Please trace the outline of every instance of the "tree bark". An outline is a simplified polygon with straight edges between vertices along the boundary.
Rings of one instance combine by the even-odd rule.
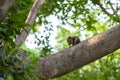
[[[68,48],[62,51],[52,55],[44,57],[41,59],[40,59],[38,63],[39,67],[37,71],[36,72],[40,73],[46,77],[47,78],[51,78],[58,77],[65,74],[70,72],[85,65],[98,59],[120,48],[120,24],[103,33],[97,35],[89,39],[84,41],[77,45],[70,48]],[[16,0],[1,0],[0,3],[0,19],[2,18],[5,13],[6,13],[9,8],[14,2]],[[26,38],[27,34],[25,31],[22,31],[21,35],[16,38],[16,42],[18,45],[19,46],[23,43]],[[30,14],[28,17],[26,21],[26,23],[33,24],[37,11],[34,11],[32,8]],[[31,27],[28,27],[27,29],[28,33],[31,29]],[[46,1],[44,0],[40,0],[43,2],[38,4],[42,4]],[[35,12],[33,16],[29,16],[31,15],[31,12]],[[37,6],[34,5],[37,9],[41,6],[39,5]],[[20,37],[23,36],[25,37]]]
[[[37,12],[41,6],[45,1],[46,0],[35,0],[35,1],[29,13],[25,22],[26,23],[33,25],[31,24],[33,24],[37,14]],[[15,39],[15,42],[18,46],[19,47],[22,45],[27,37],[28,34],[32,28],[32,27],[29,26],[25,29],[27,30],[22,30],[20,35]],[[18,52],[18,54],[19,54],[19,53]]]
[[[0,0],[0,20],[1,20],[10,7],[15,1],[16,0]]]
[[[51,78],[58,77],[70,72],[83,66],[100,58],[107,55],[120,48],[120,24],[112,28],[107,31],[97,35],[87,40],[83,41],[79,44],[70,48],[68,48],[62,51],[52,55],[44,57],[45,58],[40,59],[39,63],[38,61],[39,69],[37,71],[37,72],[42,74],[43,75],[47,78]]]

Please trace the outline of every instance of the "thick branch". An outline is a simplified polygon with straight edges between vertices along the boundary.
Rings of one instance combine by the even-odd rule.
[[[10,7],[15,1],[16,0],[0,0],[0,20],[1,20],[7,11]]]
[[[33,24],[37,14],[37,12],[40,7],[45,1],[46,0],[36,0],[33,5],[31,9],[25,22],[29,24]],[[18,46],[20,47],[22,43],[24,43],[25,40],[28,34],[26,33],[29,33],[31,29],[31,27],[27,27],[25,31],[24,29],[18,37],[17,37],[15,41]]]
[[[48,78],[51,78],[60,76],[70,72],[85,65],[98,59],[111,53],[116,50],[120,48],[120,24],[103,33],[97,35],[73,47],[69,48],[66,49],[62,51],[57,53],[43,58],[38,62],[39,68],[37,72],[42,74]]]

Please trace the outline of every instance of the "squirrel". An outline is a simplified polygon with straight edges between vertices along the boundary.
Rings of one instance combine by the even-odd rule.
[[[74,36],[69,36],[67,39],[67,40],[68,45],[72,46],[71,45],[73,46],[81,42],[79,38],[80,37]]]

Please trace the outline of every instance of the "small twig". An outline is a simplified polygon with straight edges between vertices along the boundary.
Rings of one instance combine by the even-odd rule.
[[[113,12],[114,15],[116,12],[116,11],[113,6],[110,0],[109,1],[109,3],[111,8]]]
[[[113,15],[111,14],[105,9],[101,3],[98,4],[99,6],[103,11],[105,13],[109,16]]]
[[[112,19],[113,17],[113,19],[120,23],[119,17],[117,13],[118,9],[117,8],[115,12],[112,13],[114,14],[109,13],[103,6],[100,2],[98,5],[102,10],[103,12],[109,16],[109,17],[113,16]],[[112,15],[116,15],[117,17],[115,17]],[[110,4],[113,8],[112,4],[113,3]],[[118,19],[116,20],[116,19],[118,16]],[[115,10],[114,7],[113,9]]]

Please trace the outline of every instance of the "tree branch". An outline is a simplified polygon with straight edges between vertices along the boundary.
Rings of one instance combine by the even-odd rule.
[[[10,7],[15,1],[16,0],[0,0],[0,20],[1,20]]]
[[[38,61],[39,69],[37,71],[37,73],[40,73],[44,75],[45,77],[50,78],[58,77],[63,75],[83,66],[100,58],[107,55],[120,48],[120,24],[119,24],[107,31],[97,35],[87,40],[86,40],[79,44],[70,48],[68,48],[62,51],[52,55],[44,57],[45,58],[40,59],[39,63]]]
[[[46,0],[36,0],[33,5],[31,9],[25,22],[29,24],[33,24],[36,17],[37,13],[38,10],[45,1]],[[23,44],[27,36],[31,29],[30,25],[29,27],[26,28],[26,30],[22,30],[21,34],[15,39],[15,42],[18,46],[19,47]]]
[[[109,16],[113,15],[111,14],[105,9],[101,3],[100,3],[98,4],[100,8],[101,8],[103,12]]]
[[[116,5],[116,9],[114,9],[113,4],[112,5],[111,0],[109,0],[109,3],[112,10],[113,11],[113,15],[117,15],[118,17],[117,11],[118,13],[118,4]]]
[[[115,9],[113,7],[111,2],[108,3],[110,4],[112,11],[113,9],[113,14],[109,13],[103,6],[100,2],[98,5],[102,10],[102,11],[110,17],[111,17],[111,15],[114,20],[120,23],[119,17],[117,13],[118,9],[117,8],[115,12]],[[115,17],[112,15],[116,15],[118,17]]]

